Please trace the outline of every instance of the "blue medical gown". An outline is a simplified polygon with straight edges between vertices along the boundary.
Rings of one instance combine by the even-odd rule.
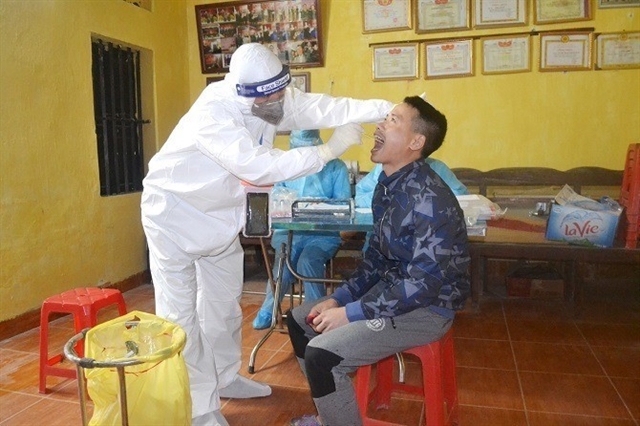
[[[373,193],[378,181],[382,168],[382,164],[378,164],[356,184],[356,189],[355,201],[356,207],[371,208]],[[451,189],[455,195],[464,195],[468,194],[468,190],[464,184],[458,180],[454,173],[450,170],[446,164],[439,160],[428,157],[425,161],[429,164],[433,171],[439,175],[442,179]],[[364,251],[368,248],[369,238],[368,233],[362,250]]]
[[[296,231],[294,233],[290,256],[293,266],[299,274],[311,277],[324,277],[325,265],[336,253],[341,243],[341,238],[338,232]],[[315,197],[337,199],[347,199],[351,197],[351,190],[348,175],[348,169],[343,161],[336,159],[326,164],[322,170],[315,174],[289,181],[276,184],[275,187],[284,187],[296,191],[299,198]],[[305,302],[312,301],[326,295],[325,284],[304,282],[305,296]],[[277,251],[281,250],[282,243],[287,243],[288,231],[284,230],[275,230],[272,236],[271,245]],[[285,265],[283,272],[281,298],[288,292],[295,279]],[[261,310],[271,311],[273,304],[273,298],[271,286],[267,284],[267,296]],[[277,273],[274,266],[273,274]]]
[[[355,203],[357,207],[370,208],[375,187],[378,181],[379,176],[382,171],[382,165],[377,163],[374,168],[357,183],[356,188]],[[437,159],[427,158],[425,161],[429,164],[433,171],[437,173],[450,188],[455,195],[464,195],[468,194],[468,190],[464,184],[458,180],[454,173],[450,170],[446,164]]]

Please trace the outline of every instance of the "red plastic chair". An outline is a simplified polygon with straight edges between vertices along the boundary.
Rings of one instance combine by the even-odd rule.
[[[425,406],[426,426],[458,425],[458,405],[453,336],[453,332],[451,328],[440,340],[429,344],[404,351],[401,353],[414,355],[421,360],[423,386],[414,386],[392,381],[394,360],[395,356],[388,357],[378,362],[376,369],[376,387],[370,392],[370,380],[372,365],[363,366],[358,369],[356,375],[356,395],[364,426],[391,426],[396,424],[367,417],[367,409],[371,400],[375,400],[376,409],[389,408],[391,400],[391,392],[397,390],[422,396]]]
[[[640,144],[630,144],[628,148],[623,174],[623,178],[619,202],[625,208],[626,226],[626,232],[624,233],[625,245],[626,248],[637,248],[640,234],[640,223],[639,219],[640,213]]]
[[[54,313],[68,313],[73,315],[75,331],[78,333],[87,328],[97,325],[97,311],[116,304],[120,315],[126,314],[126,307],[124,299],[120,291],[116,289],[88,288],[78,288],[48,298],[42,303],[40,325],[40,351],[39,374],[39,393],[46,393],[46,376],[54,376],[70,378],[77,378],[77,370],[57,366],[63,359],[62,346],[59,353],[50,358],[48,353],[49,335],[49,316]],[[83,347],[80,343],[76,349],[78,354],[83,355]]]

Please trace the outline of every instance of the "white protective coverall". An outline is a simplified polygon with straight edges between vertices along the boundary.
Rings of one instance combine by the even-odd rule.
[[[285,88],[284,117],[277,127],[251,114],[253,99],[237,95],[236,84],[260,82],[273,78],[283,71],[282,63],[264,46],[254,43],[241,46],[233,55],[229,72],[223,81],[209,84],[177,125],[167,141],[150,162],[141,201],[142,223],[147,238],[156,303],[156,314],[183,327],[188,337],[184,354],[189,373],[194,418],[220,410],[219,391],[225,397],[225,388],[237,380],[241,362],[241,330],[242,312],[239,304],[243,283],[243,252],[238,236],[244,226],[245,194],[242,180],[254,185],[268,185],[318,172],[328,160],[319,154],[320,145],[286,151],[271,148],[277,130],[329,128],[352,122],[360,123],[381,121],[394,105],[384,100],[359,100],[307,93],[289,87]]]

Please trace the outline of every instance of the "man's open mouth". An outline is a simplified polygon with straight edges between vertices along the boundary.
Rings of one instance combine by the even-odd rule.
[[[379,132],[377,130],[374,134],[374,146],[371,151],[376,151],[380,149],[385,142],[383,135]]]

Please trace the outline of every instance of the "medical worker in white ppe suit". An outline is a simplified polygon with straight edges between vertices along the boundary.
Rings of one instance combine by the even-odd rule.
[[[155,290],[156,314],[183,327],[188,336],[184,356],[188,368],[193,406],[193,424],[228,425],[220,411],[220,398],[250,398],[271,395],[270,387],[239,375],[241,364],[241,330],[242,312],[239,304],[243,282],[243,252],[238,236],[244,227],[245,193],[243,181],[252,185],[268,185],[318,172],[331,160],[340,156],[352,145],[361,143],[362,126],[352,123],[379,122],[393,108],[392,103],[382,100],[359,100],[307,93],[286,86],[290,81],[289,68],[263,45],[252,43],[240,46],[232,56],[229,72],[224,80],[208,85],[175,128],[165,144],[149,163],[149,171],[145,179],[141,205],[143,226],[148,242],[151,271]],[[326,144],[284,151],[271,147],[277,130],[329,128],[337,127]]]

